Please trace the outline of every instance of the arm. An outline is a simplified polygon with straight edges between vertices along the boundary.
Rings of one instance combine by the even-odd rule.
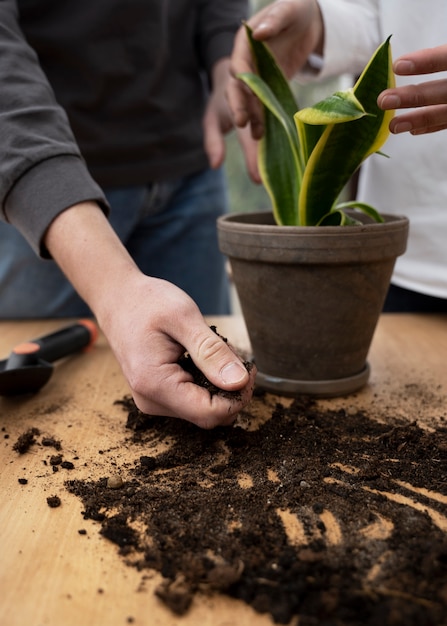
[[[412,85],[406,85],[384,91],[378,98],[378,105],[383,109],[397,109],[414,108],[413,111],[397,115],[390,123],[390,130],[394,133],[410,132],[415,135],[439,131],[447,128],[447,77]],[[447,70],[447,44],[433,48],[420,50],[403,56],[396,60],[393,67],[396,74],[404,76],[422,75],[435,73]]]
[[[168,282],[146,276],[141,273],[111,228],[102,211],[93,203],[81,203],[64,212],[50,225],[45,240],[47,248],[79,293],[91,307],[119,362],[132,391],[136,404],[143,412],[183,418],[205,428],[232,423],[237,414],[250,399],[254,384],[255,369],[249,374],[240,360],[223,341],[208,327],[194,302],[182,291]],[[224,390],[240,392],[235,398],[211,396],[207,390],[192,383],[192,378],[176,363],[186,349],[195,363],[211,382]]]
[[[0,217],[18,228],[38,254],[48,256],[42,244],[43,235],[50,222],[62,211],[76,202],[94,199],[106,212],[107,204],[102,192],[88,173],[71,130],[64,110],[57,104],[52,89],[40,67],[36,53],[27,43],[19,26],[16,2],[12,0],[4,0],[0,5],[0,82],[1,86],[0,111],[0,131],[2,139],[2,157],[0,161]]]
[[[249,374],[228,346],[211,331],[195,305],[185,293],[168,283],[142,275],[110,226],[104,214],[105,202],[103,194],[88,173],[71,132],[65,113],[57,104],[51,89],[32,49],[28,46],[18,25],[16,2],[5,0],[0,5],[0,81],[3,76],[0,104],[0,128],[3,152],[0,164],[0,192],[2,217],[16,226],[27,238],[37,253],[53,257],[94,313],[119,361],[138,406],[144,411],[185,418],[203,427],[229,423],[251,396],[255,370]],[[176,362],[185,349],[189,351],[196,364],[210,380],[223,389],[240,391],[239,398],[231,399],[208,395],[208,391],[191,383],[191,379]]]

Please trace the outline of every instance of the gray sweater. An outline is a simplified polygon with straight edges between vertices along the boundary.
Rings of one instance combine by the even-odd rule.
[[[0,162],[0,217],[18,227],[37,252],[45,254],[40,242],[50,222],[67,207],[85,200],[96,200],[107,210],[101,187],[132,185],[188,175],[207,167],[207,159],[203,147],[202,118],[207,96],[211,68],[215,62],[231,53],[234,35],[248,9],[246,0],[1,0],[0,5],[0,131],[2,155]]]

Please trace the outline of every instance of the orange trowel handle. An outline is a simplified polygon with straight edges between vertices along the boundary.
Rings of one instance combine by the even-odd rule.
[[[98,329],[96,325],[92,320],[86,319],[81,319],[77,323],[45,336],[26,342],[17,345],[13,350],[5,365],[5,369],[11,369],[41,361],[51,362],[55,361],[81,349],[89,347],[96,341],[98,334]]]

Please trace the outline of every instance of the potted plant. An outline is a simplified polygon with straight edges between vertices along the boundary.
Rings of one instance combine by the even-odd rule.
[[[380,110],[376,104],[378,93],[394,84],[389,38],[378,48],[352,89],[336,93],[310,108],[299,110],[289,85],[266,45],[253,39],[246,26],[258,72],[238,76],[260,99],[264,108],[265,134],[259,145],[259,166],[263,182],[272,202],[272,211],[230,214],[218,219],[219,249],[228,256],[258,371],[257,383],[268,390],[283,394],[305,393],[320,396],[344,395],[361,388],[369,379],[368,352],[387,291],[396,258],[405,252],[408,230],[408,218],[379,214],[373,207],[356,201],[338,203],[339,196],[354,173],[368,156],[379,151],[387,138],[391,113]]]

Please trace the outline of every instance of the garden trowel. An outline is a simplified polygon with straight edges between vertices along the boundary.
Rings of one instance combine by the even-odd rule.
[[[8,358],[0,362],[0,396],[10,396],[35,393],[48,382],[54,369],[53,362],[91,345],[95,342],[99,331],[93,321],[85,319],[48,335],[17,345],[12,351]]]

